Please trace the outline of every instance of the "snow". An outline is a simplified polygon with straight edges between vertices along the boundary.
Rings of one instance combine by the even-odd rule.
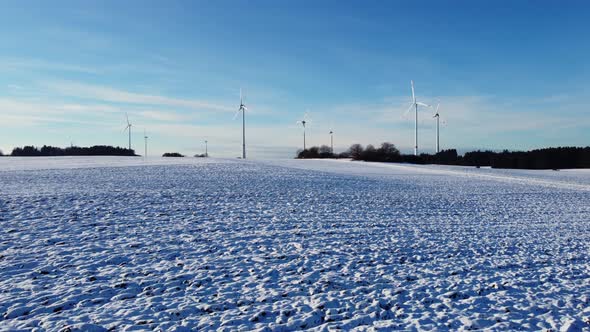
[[[590,171],[526,171],[311,160],[255,161],[187,158],[170,158],[73,157],[69,158],[0,158],[0,330],[54,330],[87,331],[154,329],[178,331],[203,329],[228,331],[239,330],[419,329],[467,330],[471,329],[576,331],[590,328]]]

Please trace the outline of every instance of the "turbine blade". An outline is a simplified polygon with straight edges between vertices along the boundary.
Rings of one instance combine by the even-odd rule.
[[[239,108],[234,115],[232,120],[235,120],[240,112],[241,110],[241,108]]]
[[[128,116],[127,112],[125,113],[128,126],[130,125]]]
[[[240,86],[240,104],[242,105],[243,104],[242,89]]]
[[[415,103],[416,103],[416,101],[414,89],[414,82],[415,81],[411,80],[411,84],[412,98],[412,102]]]
[[[409,108],[405,111],[402,117],[405,118],[415,105],[413,102],[412,104],[410,104]]]
[[[419,102],[416,102],[416,104],[420,106],[427,107],[431,108],[433,106]]]
[[[309,111],[306,111],[304,115],[304,120],[306,124],[306,125],[311,124],[313,122],[309,114]]]

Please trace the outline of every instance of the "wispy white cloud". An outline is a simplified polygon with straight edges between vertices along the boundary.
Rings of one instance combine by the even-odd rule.
[[[45,84],[48,88],[66,96],[96,100],[105,102],[121,103],[143,105],[152,105],[176,107],[205,111],[212,111],[229,112],[234,111],[234,107],[213,102],[193,99],[176,98],[153,94],[147,94],[137,93],[115,88],[74,82],[51,82]]]
[[[9,89],[14,90],[22,90],[23,88],[22,86],[15,84],[8,84],[5,86]]]
[[[10,97],[0,97],[0,123],[18,126],[25,126],[40,125],[54,123],[65,123],[94,124],[113,127],[118,129],[124,118],[123,113],[128,112],[130,116],[134,117],[134,121],[145,123],[149,123],[155,121],[175,121],[180,122],[189,119],[189,117],[176,112],[153,109],[122,108],[116,105],[98,104],[63,103],[44,100],[35,100],[21,99]]]
[[[171,122],[178,122],[185,121],[191,119],[191,117],[184,114],[181,114],[177,112],[171,111],[147,110],[139,111],[137,114],[144,118],[151,120]]]
[[[81,65],[64,63],[57,62],[39,59],[23,58],[0,58],[0,71],[20,71],[24,69],[31,70],[59,71],[70,72],[77,72],[93,74],[100,73],[95,67],[90,67]]]
[[[28,126],[35,126],[55,123],[68,124],[83,124],[101,126],[109,126],[110,124],[106,117],[114,113],[121,114],[119,110],[111,106],[105,105],[91,105],[71,104],[53,103],[36,100],[21,100],[12,98],[2,97],[0,100],[0,123],[16,127]]]

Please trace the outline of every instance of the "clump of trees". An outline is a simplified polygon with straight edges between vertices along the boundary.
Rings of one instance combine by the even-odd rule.
[[[4,156],[4,155],[1,149],[0,151],[0,156]]]
[[[185,157],[185,156],[177,152],[173,152],[171,153],[165,153],[161,156],[164,157]]]
[[[44,145],[44,146],[40,148],[33,146],[27,146],[14,148],[12,151],[11,156],[96,156],[103,155],[126,156],[136,156],[136,155],[133,149],[100,145],[88,147],[81,147],[71,146],[73,147],[62,148]]]
[[[492,168],[512,168],[535,169],[554,169],[577,168],[590,168],[590,147],[581,148],[577,147],[559,147],[557,148],[550,148],[540,149],[524,152],[514,152],[504,151],[493,156],[491,163]]]
[[[350,155],[353,159],[360,160],[368,161],[387,162],[397,162],[401,161],[400,157],[401,157],[400,151],[396,148],[394,144],[387,142],[383,142],[379,148],[375,148],[373,145],[369,144],[364,148],[359,144],[354,144],[350,147],[349,151]]]
[[[199,158],[205,158],[209,156],[206,154],[195,154],[194,157]]]
[[[494,168],[539,169],[590,168],[590,147],[581,148],[575,147],[563,147],[511,152],[507,150],[500,152],[478,150],[466,153],[462,156],[457,153],[456,149],[443,150],[436,154],[402,155],[392,143],[382,143],[381,148],[376,148],[372,145],[363,146],[359,144],[351,145],[347,154],[354,160],[386,162],[401,162],[419,164],[434,164],[476,166],[488,166]]]
[[[314,146],[304,150],[298,150],[296,158],[301,159],[316,159],[337,158],[350,158],[347,152],[337,154],[333,153],[331,148],[326,145],[319,146],[321,147]]]

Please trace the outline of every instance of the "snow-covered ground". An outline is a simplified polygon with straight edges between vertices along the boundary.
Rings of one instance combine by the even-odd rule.
[[[387,329],[452,330],[484,328],[503,330],[590,330],[590,171],[517,171],[435,166],[419,166],[319,160],[251,161],[206,159],[154,159],[102,157],[74,158],[0,158],[0,330],[156,330],[274,330]]]

